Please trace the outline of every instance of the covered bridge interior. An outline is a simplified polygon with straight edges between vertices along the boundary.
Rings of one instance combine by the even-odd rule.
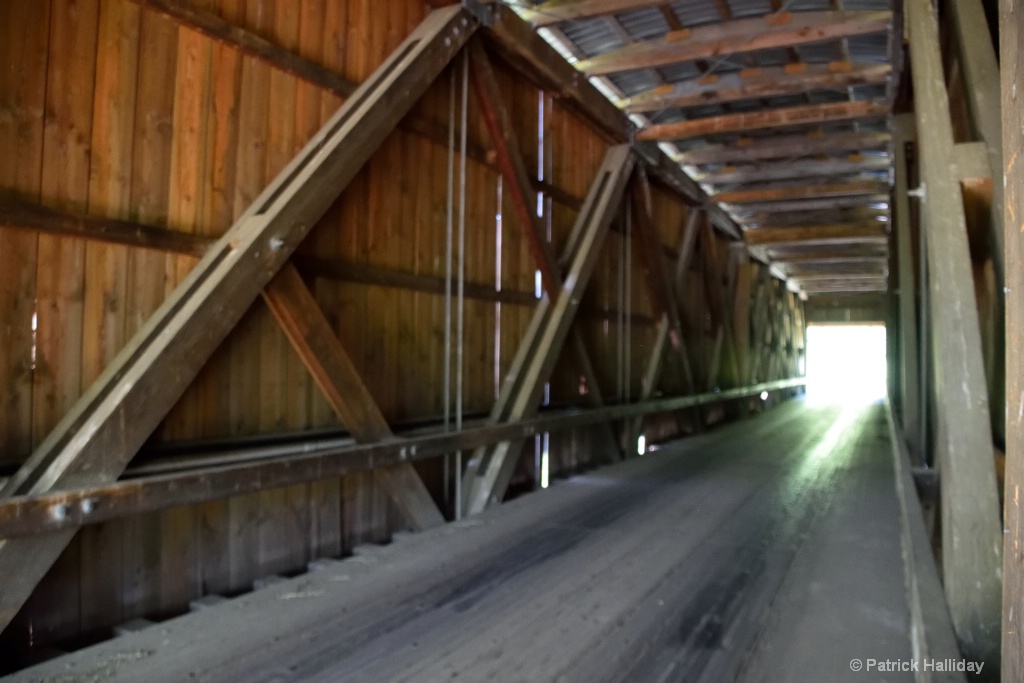
[[[1024,17],[1016,0],[465,0],[7,0],[0,3],[0,672],[18,680],[879,680],[880,661],[918,662],[885,680],[1024,680],[1022,357],[1024,150]],[[809,325],[885,325],[888,398],[863,406],[817,405],[805,396]]]

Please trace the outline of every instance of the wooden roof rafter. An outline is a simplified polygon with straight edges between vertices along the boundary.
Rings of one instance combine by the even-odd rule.
[[[815,178],[854,174],[864,172],[888,170],[891,162],[887,157],[876,157],[866,158],[854,156],[841,159],[809,160],[744,167],[730,167],[717,172],[702,173],[694,175],[695,180],[704,184],[717,185],[733,185],[799,178]]]
[[[756,138],[745,137],[733,145],[716,145],[680,154],[676,159],[681,163],[695,166],[720,163],[747,162],[789,158],[793,159],[846,152],[861,152],[887,149],[891,141],[891,134],[876,132],[835,133],[827,134],[815,129],[806,133]]]
[[[712,197],[712,201],[719,204],[739,204],[753,202],[769,202],[778,200],[799,199],[820,200],[826,197],[846,197],[866,195],[876,195],[887,191],[889,184],[875,180],[861,180],[859,181],[821,185],[811,185],[803,184],[795,187],[746,189],[719,193]]]
[[[891,12],[864,11],[860,12],[827,12],[772,13],[763,17],[741,19],[672,32],[662,38],[642,42],[588,59],[576,64],[580,70],[590,75],[604,75],[637,69],[662,67],[689,61],[719,57],[724,54],[739,54],[774,48],[782,48],[888,31],[892,18]]]
[[[685,108],[760,98],[802,94],[818,90],[843,90],[849,86],[887,82],[891,67],[886,64],[852,64],[848,62],[833,62],[825,64],[795,63],[780,67],[753,68],[720,75],[713,74],[677,83],[671,86],[655,88],[631,97],[626,102],[626,110],[632,113],[654,112],[672,108]]]
[[[856,120],[887,117],[890,105],[884,101],[862,100],[851,102],[838,102],[807,105],[694,119],[677,122],[646,126],[637,134],[637,138],[643,140],[673,140],[725,133],[743,133],[768,129],[852,121]]]
[[[845,224],[792,228],[765,228],[746,231],[745,236],[748,245],[763,246],[787,244],[796,245],[829,244],[887,244],[889,235],[882,224],[864,223],[862,224]]]

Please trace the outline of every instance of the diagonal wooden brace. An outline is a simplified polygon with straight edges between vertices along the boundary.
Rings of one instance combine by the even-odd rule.
[[[341,344],[312,294],[293,265],[288,262],[263,292],[263,297],[282,329],[332,408],[360,444],[394,438],[392,431],[350,358]],[[384,486],[393,501],[414,528],[423,529],[443,524],[443,517],[412,465],[408,463],[374,471],[374,475]]]
[[[113,481],[187,388],[202,367],[297,246],[397,124],[477,28],[477,18],[459,7],[434,11],[421,24],[351,97],[211,249],[1,491],[2,495],[28,495]],[[73,530],[29,539],[0,540],[0,627],[4,629],[73,536]]]
[[[554,297],[543,297],[538,303],[529,331],[520,347],[513,365],[515,372],[507,378],[489,418],[493,424],[534,415],[538,409],[540,389],[550,376],[569,331],[583,292],[588,283],[605,237],[620,203],[636,159],[626,144],[609,149],[588,194],[569,241],[575,248],[569,257],[564,280]],[[470,461],[464,476],[464,513],[474,514],[501,500],[511,478],[522,443],[505,442],[495,447],[477,450]]]

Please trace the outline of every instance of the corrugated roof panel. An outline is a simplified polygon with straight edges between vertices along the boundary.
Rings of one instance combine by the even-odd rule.
[[[844,60],[840,41],[829,41],[798,46],[794,48],[799,55],[802,61],[809,63],[826,63],[840,61]]]
[[[733,18],[737,19],[749,17],[763,16],[772,12],[773,8],[770,0],[728,0],[728,4],[732,13]]]
[[[683,0],[672,3],[672,8],[684,26],[689,28],[718,22],[722,20],[714,3],[709,0]]]
[[[746,57],[750,59],[756,65],[761,67],[782,66],[791,62],[787,49],[780,48],[776,49],[761,50],[751,53],[747,53]]]
[[[643,69],[626,72],[611,74],[607,77],[625,96],[629,97],[662,85],[663,83],[654,72],[648,69]]]
[[[855,86],[851,88],[854,100],[873,100],[884,99],[887,94],[887,87],[885,83],[878,84]]]
[[[822,104],[848,101],[849,99],[845,90],[816,90],[808,93],[808,98],[812,104]]]
[[[670,27],[661,12],[655,9],[644,9],[627,12],[617,15],[617,19],[630,36],[636,41],[647,40],[663,36],[670,31]]]
[[[889,45],[889,37],[885,34],[873,34],[864,36],[856,36],[848,39],[849,52],[852,61],[857,62],[888,63],[889,59],[888,53]]]
[[[621,48],[623,44],[621,38],[617,35],[604,18],[592,18],[564,23],[559,26],[566,37],[575,45],[577,49],[588,57],[593,56]]]
[[[849,11],[854,11],[863,10],[867,11],[892,10],[892,0],[844,0],[844,8]]]
[[[652,124],[656,124],[673,123],[686,120],[684,116],[679,109],[668,109],[660,112],[653,113],[649,117]]]
[[[717,105],[703,105],[703,106],[688,108],[685,112],[687,119],[690,120],[704,118],[715,117],[722,114],[722,108]]]
[[[774,97],[763,100],[772,108],[779,108],[799,106],[806,104],[805,99],[801,96],[780,96],[778,97]]]
[[[663,78],[668,82],[674,83],[701,77],[702,71],[692,62],[682,62],[684,63],[675,64],[660,68],[659,71]]]
[[[785,0],[783,4],[785,11],[793,12],[808,11],[827,11],[832,9],[830,0]]]

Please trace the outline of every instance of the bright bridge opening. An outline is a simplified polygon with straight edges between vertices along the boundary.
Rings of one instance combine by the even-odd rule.
[[[807,400],[817,403],[867,403],[883,398],[886,392],[886,331],[884,325],[809,325],[807,331]]]

